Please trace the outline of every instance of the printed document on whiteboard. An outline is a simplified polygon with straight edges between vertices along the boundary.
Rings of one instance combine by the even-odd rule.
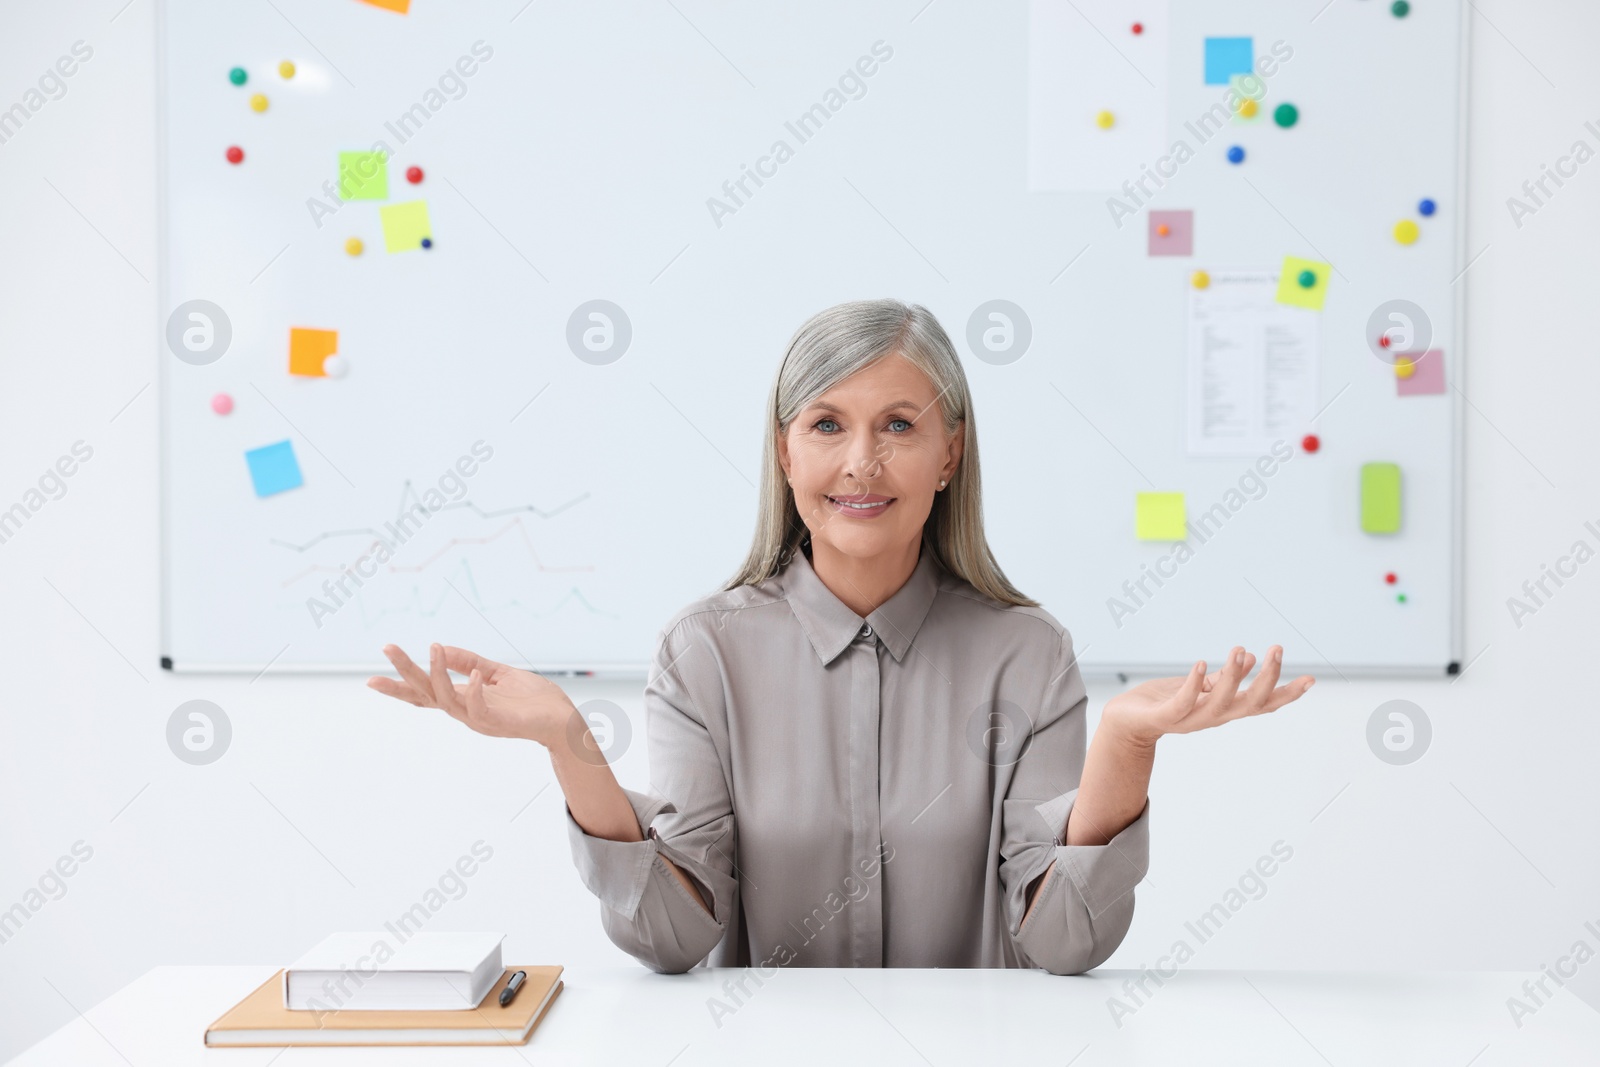
[[[1258,456],[1270,451],[1278,439],[1294,445],[1308,431],[1317,412],[1317,362],[1320,313],[1276,302],[1277,269],[1213,271],[1207,289],[1191,289],[1189,298],[1186,435],[1189,456]]]

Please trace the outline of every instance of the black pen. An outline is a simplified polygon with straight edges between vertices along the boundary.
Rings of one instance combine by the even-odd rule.
[[[525,980],[525,971],[519,970],[512,975],[499,997],[499,1003],[501,1007],[507,1006],[513,999]]]

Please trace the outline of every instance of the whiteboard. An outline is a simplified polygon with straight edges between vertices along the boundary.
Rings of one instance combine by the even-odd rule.
[[[1371,351],[1368,318],[1388,300],[1424,308],[1450,384],[1460,384],[1465,24],[1460,3],[1433,0],[1396,19],[1385,4],[1056,2],[971,5],[837,2],[774,6],[413,1],[405,15],[359,0],[236,5],[166,0],[161,19],[163,664],[180,671],[373,670],[387,641],[419,653],[436,640],[537,670],[642,673],[665,621],[728,579],[751,543],[765,399],[788,338],[810,314],[842,300],[891,295],[932,309],[959,347],[975,398],[989,540],[1006,574],[1072,631],[1085,674],[1174,671],[1231,647],[1285,644],[1288,669],[1327,674],[1442,673],[1460,660],[1460,394],[1398,397],[1395,370]],[[1173,544],[1135,538],[1136,493],[1183,492],[1190,517],[1236,497],[1253,460],[1189,451],[1191,275],[1278,271],[1287,255],[1333,265],[1315,330],[1315,455],[1290,438],[1288,459],[1177,567]],[[1266,81],[1263,113],[1293,101],[1298,123],[1239,122],[1202,141],[1189,128],[1227,89],[1205,81],[1205,37],[1248,37],[1257,58],[1280,42],[1292,52]],[[1360,529],[1360,466],[1396,462],[1403,472],[1403,526],[1382,536]],[[1111,208],[1109,183],[1159,144],[1194,149],[1126,218]],[[289,374],[290,328],[336,330],[340,378]],[[337,200],[340,152],[387,151],[385,198]],[[289,441],[300,485],[260,497],[245,454]],[[424,199],[431,247],[385,251],[384,208]],[[1193,211],[1192,254],[1150,256],[1150,210]],[[996,305],[1027,340],[1025,350],[979,351]],[[1397,244],[1390,228],[1409,217],[1421,225],[1415,244]],[[1146,593],[1131,615],[1112,606],[1144,577]],[[391,523],[423,513],[402,538]]]

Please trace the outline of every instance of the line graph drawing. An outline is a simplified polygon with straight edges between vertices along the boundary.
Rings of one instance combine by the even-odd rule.
[[[434,515],[450,510],[469,509],[483,519],[495,519],[509,514],[532,513],[543,519],[550,519],[588,499],[592,494],[585,492],[551,510],[545,510],[533,504],[514,505],[504,508],[485,510],[470,498],[447,503],[435,511],[427,510],[411,481],[407,479],[403,484],[394,519],[389,525],[391,532],[396,524],[402,524],[413,508],[422,508],[425,515]],[[393,551],[394,543],[384,538],[384,531],[370,527],[322,531],[303,544],[276,538],[269,538],[269,543],[298,552],[303,553],[327,540],[340,537],[366,535],[378,539]]]
[[[276,583],[281,595],[310,598],[293,610],[336,611],[341,602],[356,601],[360,628],[370,631],[396,616],[447,617],[463,598],[482,615],[514,613],[530,626],[564,617],[569,628],[583,619],[607,625],[622,618],[597,606],[580,586],[561,581],[565,576],[594,575],[600,569],[592,562],[556,564],[536,546],[530,518],[553,519],[590,499],[590,492],[580,493],[550,509],[531,503],[489,508],[468,497],[430,508],[409,478],[401,484],[392,519],[379,525],[323,530],[305,540],[270,537],[268,543],[297,557],[301,565]],[[492,600],[483,596],[483,588],[497,591]],[[359,550],[352,552],[351,538],[359,538]],[[479,533],[470,532],[474,526],[490,527]],[[314,622],[327,616],[311,611]],[[450,511],[455,520],[437,518]]]
[[[523,521],[519,516],[494,533],[484,537],[455,537],[449,539],[424,560],[414,565],[387,564],[386,570],[391,573],[421,573],[455,548],[466,545],[486,545],[496,541],[510,531],[516,530],[533,563],[535,571],[542,573],[566,573],[593,572],[596,568],[591,564],[578,564],[567,566],[552,566],[544,563],[534,546]],[[323,564],[311,564],[280,582],[280,588],[287,588],[309,576],[324,572],[342,575],[349,565],[334,566]],[[367,546],[366,552],[371,552],[381,546],[389,547],[378,538]]]

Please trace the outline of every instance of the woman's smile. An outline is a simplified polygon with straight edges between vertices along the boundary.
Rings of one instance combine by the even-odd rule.
[[[826,494],[826,498],[837,513],[856,518],[875,518],[884,514],[897,498],[874,494],[849,494],[835,496]]]

